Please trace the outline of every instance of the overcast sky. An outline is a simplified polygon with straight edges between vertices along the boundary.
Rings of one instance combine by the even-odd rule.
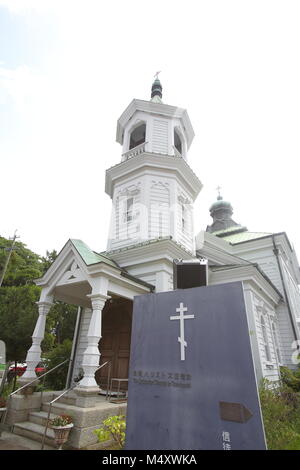
[[[0,0],[0,199],[1,203],[0,234],[9,238],[17,228],[22,242],[41,255],[53,249],[60,250],[69,238],[80,238],[95,251],[105,251],[112,200],[104,193],[105,169],[120,162],[122,148],[115,140],[117,120],[133,98],[148,100],[155,71],[160,71],[164,103],[187,109],[196,135],[189,151],[188,162],[204,186],[195,204],[195,223],[196,233],[211,223],[209,207],[217,198],[216,186],[221,185],[223,198],[232,202],[235,221],[247,226],[250,231],[275,232],[286,231],[300,258],[299,218],[300,96],[300,2],[289,0],[207,0],[111,1],[75,0]]]

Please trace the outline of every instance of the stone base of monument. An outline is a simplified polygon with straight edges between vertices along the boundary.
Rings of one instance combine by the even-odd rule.
[[[94,431],[102,426],[103,421],[110,416],[121,415],[126,415],[127,403],[111,403],[102,396],[98,395],[94,397],[80,396],[72,391],[53,404],[50,417],[51,419],[60,414],[67,414],[72,416],[74,425],[70,433],[68,441],[64,446],[64,449],[102,449],[107,443],[100,444]],[[50,401],[57,397],[62,392],[44,392],[41,399],[41,392],[36,392],[29,396],[16,395],[12,397],[6,420],[7,425],[13,426],[13,432],[30,438],[42,442],[46,424]],[[48,428],[45,444],[55,447],[53,431]],[[90,406],[86,406],[90,398],[94,398]]]

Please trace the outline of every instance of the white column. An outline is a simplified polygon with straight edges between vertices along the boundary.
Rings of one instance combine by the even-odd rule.
[[[95,380],[95,372],[99,366],[100,358],[100,354],[98,345],[101,338],[102,311],[106,301],[109,297],[103,294],[92,294],[87,296],[91,299],[92,307],[92,313],[87,336],[88,345],[83,354],[82,367],[85,375],[76,388],[84,389],[87,391],[99,390],[99,388]]]
[[[25,373],[21,376],[20,382],[29,382],[36,378],[35,367],[40,362],[41,358],[41,343],[44,338],[46,319],[48,313],[53,304],[47,301],[41,301],[37,302],[39,314],[35,328],[32,337],[32,345],[28,351],[26,359],[27,367]]]

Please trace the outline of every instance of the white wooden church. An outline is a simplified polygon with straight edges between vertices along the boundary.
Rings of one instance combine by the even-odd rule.
[[[55,299],[81,307],[76,342],[75,366],[72,373],[73,378],[83,375],[75,389],[79,397],[91,397],[99,394],[99,385],[105,383],[107,372],[104,367],[94,375],[100,364],[111,361],[113,377],[128,378],[133,297],[140,294],[173,290],[173,259],[208,259],[209,285],[239,281],[243,283],[251,342],[258,382],[262,377],[278,381],[280,365],[296,368],[293,358],[300,336],[300,298],[299,291],[300,275],[297,257],[285,232],[275,233],[250,232],[232,219],[233,207],[220,196],[210,208],[212,223],[206,230],[195,229],[193,222],[193,204],[202,188],[202,184],[188,163],[188,152],[194,138],[194,131],[186,110],[163,103],[161,82],[157,76],[152,86],[150,100],[133,99],[117,121],[116,141],[121,145],[121,161],[107,170],[105,190],[112,200],[111,224],[106,251],[97,254],[82,241],[69,239],[46,274],[36,282],[42,289],[39,305],[39,315],[26,361],[28,366],[22,380],[29,381],[35,377],[35,365],[39,363],[47,313]]]

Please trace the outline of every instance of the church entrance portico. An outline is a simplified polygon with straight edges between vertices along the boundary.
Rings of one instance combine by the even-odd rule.
[[[40,361],[41,353],[40,345],[44,337],[46,317],[54,301],[58,300],[81,307],[81,322],[77,337],[76,352],[74,363],[73,379],[80,372],[82,376],[75,389],[80,393],[86,395],[96,395],[99,391],[99,387],[108,377],[108,368],[104,367],[99,370],[95,379],[95,374],[100,365],[108,361],[110,365],[111,377],[128,378],[128,373],[131,329],[132,303],[133,296],[150,292],[152,286],[129,275],[113,261],[92,251],[82,242],[78,240],[69,240],[43,278],[35,282],[42,287],[39,309],[40,313],[32,339],[32,345],[27,354],[27,361],[30,365],[23,377],[23,383],[29,382],[35,378],[35,365]]]
[[[65,387],[70,391],[53,405],[52,414],[72,414],[74,426],[70,434],[69,443],[74,448],[84,448],[88,445],[97,445],[97,438],[93,430],[98,429],[104,419],[111,415],[126,413],[126,404],[109,403],[105,396],[99,395],[100,387],[107,390],[108,378],[128,379],[133,297],[153,291],[153,286],[134,277],[109,258],[94,252],[79,240],[69,240],[43,277],[35,282],[41,287],[41,295],[38,303],[39,313],[32,337],[32,344],[28,351],[26,361],[28,365],[26,372],[20,380],[20,386],[36,379],[35,368],[42,355],[41,344],[44,338],[47,314],[56,300],[78,306],[77,328],[74,337],[74,355],[70,385]],[[15,432],[29,431],[36,419],[36,414],[42,420],[51,400],[59,396],[62,392],[52,391],[43,393],[35,392],[31,395],[23,395],[17,394],[12,398],[7,416],[7,423],[14,426]],[[110,368],[105,366],[99,370],[99,366],[109,362]],[[56,374],[55,369],[51,373]],[[79,377],[79,381],[73,380]]]

